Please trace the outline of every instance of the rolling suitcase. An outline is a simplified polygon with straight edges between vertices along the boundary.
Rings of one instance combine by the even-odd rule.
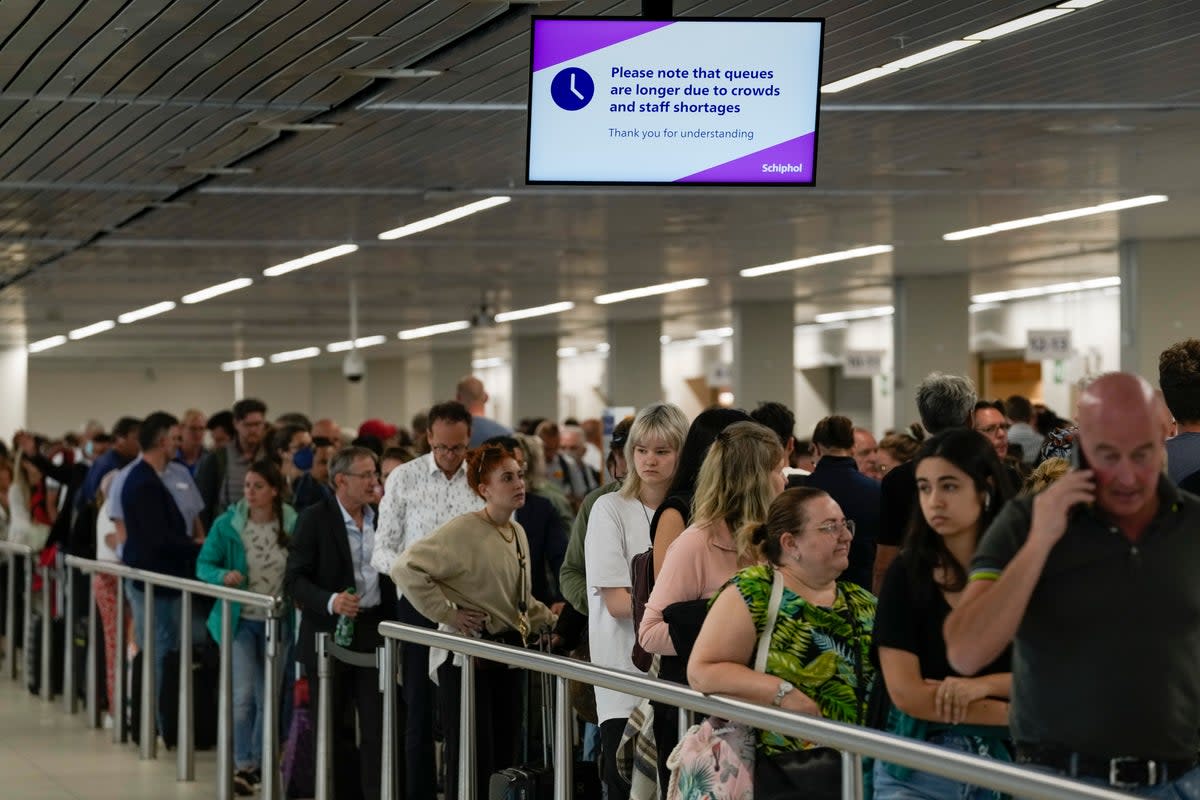
[[[216,747],[217,741],[219,686],[219,652],[213,645],[205,644],[194,645],[192,663],[193,717],[193,742],[195,750],[208,750]],[[161,734],[167,748],[172,749],[177,745],[179,676],[179,650],[172,650],[165,656],[163,677],[159,703],[164,729]]]
[[[503,769],[490,776],[488,791],[489,800],[549,800],[553,799],[554,779],[551,752],[551,738],[553,734],[552,713],[554,699],[550,676],[544,673],[538,673],[535,679],[531,672],[528,679],[537,680],[541,697],[541,721],[543,760],[541,764],[529,764]],[[522,692],[524,709],[523,720],[528,721],[530,717],[530,693],[527,688]],[[523,725],[524,733],[522,746],[526,763],[529,759],[530,737],[527,726]]]

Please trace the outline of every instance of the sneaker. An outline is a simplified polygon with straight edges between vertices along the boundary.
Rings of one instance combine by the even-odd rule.
[[[262,782],[262,775],[260,767],[254,767],[245,771],[251,784],[256,787],[260,786]]]
[[[241,796],[251,796],[256,792],[250,780],[250,774],[248,770],[239,770],[234,777],[234,790],[236,795]]]

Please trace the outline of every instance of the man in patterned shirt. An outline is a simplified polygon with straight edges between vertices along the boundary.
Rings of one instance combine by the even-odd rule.
[[[436,405],[429,410],[427,435],[431,452],[393,470],[387,481],[380,509],[371,564],[383,574],[388,574],[400,554],[410,545],[426,537],[441,525],[457,516],[481,509],[484,502],[468,487],[465,459],[471,432],[472,416],[461,403],[451,401]],[[433,729],[434,688],[428,676],[428,648],[405,642],[402,646],[403,695],[407,708],[405,728],[405,797],[411,800],[435,800]],[[398,596],[397,619],[403,623],[434,629],[435,624],[423,617],[403,596]]]

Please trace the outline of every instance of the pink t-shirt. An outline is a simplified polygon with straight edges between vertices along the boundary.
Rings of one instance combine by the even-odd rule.
[[[674,656],[676,652],[669,635],[668,626],[663,619],[663,610],[674,603],[710,598],[726,584],[739,568],[735,544],[727,525],[722,520],[699,527],[689,527],[669,546],[663,565],[645,609],[638,634],[641,645],[647,652]]]

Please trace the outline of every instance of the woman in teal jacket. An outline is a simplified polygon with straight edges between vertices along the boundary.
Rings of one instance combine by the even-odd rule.
[[[251,464],[244,481],[244,498],[229,508],[212,525],[197,562],[197,577],[206,582],[271,595],[282,595],[288,540],[296,521],[295,509],[283,502],[285,483],[279,468],[268,459]],[[233,685],[235,789],[239,795],[250,795],[261,778],[261,758],[263,730],[264,667],[266,644],[266,610],[231,603],[233,639]],[[218,602],[208,620],[208,628],[215,641],[220,642],[220,606]]]

